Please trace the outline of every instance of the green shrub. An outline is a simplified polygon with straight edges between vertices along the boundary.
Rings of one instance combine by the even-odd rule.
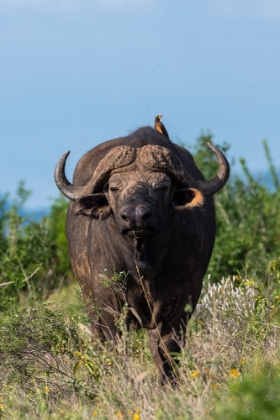
[[[279,391],[280,387],[280,378],[279,374],[269,372],[255,377],[245,377],[243,380],[235,381],[229,385],[229,390],[226,396],[223,396],[223,400],[214,411],[213,419],[217,420],[221,419],[234,420],[274,420],[280,418],[280,395]]]
[[[37,299],[45,299],[58,287],[72,278],[64,227],[67,204],[66,200],[59,198],[53,204],[49,215],[38,221],[34,221],[22,216],[23,208],[31,192],[26,190],[23,182],[20,182],[16,196],[12,201],[11,206],[8,208],[8,195],[4,197],[0,203],[0,311],[4,311],[14,302],[19,300],[21,296]]]
[[[56,268],[56,272],[61,273],[59,274],[67,273],[68,276],[71,276],[71,271],[69,258],[67,241],[65,231],[65,220],[69,202],[64,196],[60,195],[53,203],[50,210],[50,213],[47,219],[48,235],[53,244],[55,248]]]
[[[243,174],[234,174],[234,162],[231,163],[231,176],[225,187],[215,196],[217,219],[217,232],[214,250],[208,270],[212,281],[218,281],[224,276],[233,275],[241,272],[248,275],[262,276],[267,272],[270,261],[278,258],[280,254],[279,246],[280,240],[280,182],[278,178],[276,169],[271,158],[267,142],[263,141],[265,155],[267,159],[268,168],[273,185],[271,189],[261,177],[257,179],[250,172],[244,159],[239,159]],[[213,142],[211,134],[203,134],[197,140],[196,145],[187,148],[193,153],[197,165],[203,173],[206,179],[212,178],[217,172],[217,164],[216,159],[206,146],[207,142]],[[217,145],[227,156],[230,148],[228,144]]]

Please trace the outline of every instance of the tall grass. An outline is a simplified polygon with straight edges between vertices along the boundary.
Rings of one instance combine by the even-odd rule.
[[[277,391],[280,383],[279,340],[280,336],[279,311],[280,291],[275,285],[277,278],[274,272],[270,278],[270,291],[255,279],[226,278],[218,285],[206,285],[203,297],[189,325],[186,347],[180,357],[179,384],[176,390],[159,384],[157,371],[151,359],[145,331],[127,331],[124,322],[122,336],[114,348],[97,342],[91,342],[88,321],[83,311],[83,304],[78,300],[66,306],[64,302],[51,301],[24,308],[11,308],[2,320],[0,328],[1,340],[0,350],[1,414],[3,418],[25,419],[93,419],[221,419],[278,418],[280,397]]]

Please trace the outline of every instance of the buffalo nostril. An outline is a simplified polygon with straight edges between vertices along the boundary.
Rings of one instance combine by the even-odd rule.
[[[140,205],[136,207],[136,218],[139,220],[145,221],[150,218],[151,214],[152,214],[151,209],[145,206]]]
[[[129,223],[127,222],[132,222],[135,218],[135,211],[133,207],[127,207],[121,211],[121,217],[124,222]]]
[[[148,211],[143,214],[142,215],[142,220],[148,220],[146,219],[150,218],[151,214],[151,211]]]

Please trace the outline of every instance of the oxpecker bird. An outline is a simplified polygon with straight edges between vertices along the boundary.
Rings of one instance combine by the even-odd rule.
[[[164,125],[160,120],[162,117],[162,115],[159,115],[155,117],[155,122],[154,126],[155,130],[162,134],[169,139],[169,136],[167,131]]]

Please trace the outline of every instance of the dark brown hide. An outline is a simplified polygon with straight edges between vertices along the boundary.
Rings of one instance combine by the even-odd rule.
[[[202,283],[212,252],[215,235],[215,211],[212,197],[207,194],[208,189],[199,189],[203,184],[204,179],[188,151],[174,144],[150,127],[143,127],[128,136],[103,143],[86,153],[77,164],[72,185],[64,177],[64,161],[56,171],[56,182],[61,191],[71,199],[66,222],[66,230],[72,266],[83,291],[92,325],[93,335],[101,339],[114,340],[119,333],[115,322],[126,302],[129,309],[127,323],[135,328],[149,328],[151,352],[162,379],[175,380],[174,363],[169,353],[179,352],[184,342],[186,326],[191,313],[185,310],[187,305],[194,310],[201,291]],[[221,153],[219,157],[220,167],[224,164],[219,190],[225,183],[229,174],[229,165]],[[121,273],[117,282],[112,283],[111,279],[115,273]],[[208,193],[213,194],[212,183]]]

